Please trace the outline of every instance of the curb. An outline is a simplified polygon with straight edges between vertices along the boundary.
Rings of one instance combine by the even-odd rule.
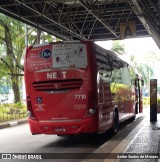
[[[23,118],[25,119],[21,119],[9,121],[0,123],[0,129],[11,127],[23,124],[28,123],[28,118]]]

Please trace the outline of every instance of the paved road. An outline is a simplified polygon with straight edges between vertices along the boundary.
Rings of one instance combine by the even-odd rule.
[[[137,120],[131,123],[130,122],[126,122],[120,126],[120,131],[121,135],[117,135],[113,136],[110,130],[106,134],[92,135],[82,135],[71,137],[59,137],[55,135],[31,135],[28,124],[25,124],[0,130],[0,153],[91,153],[95,151],[102,145],[107,141],[110,142],[110,146],[109,151],[112,152],[112,151],[118,144],[124,138],[132,131],[137,124],[143,120],[143,117],[139,117]],[[52,161],[57,162],[67,162],[82,161],[82,159],[61,159],[63,160],[57,159],[53,159],[49,160],[42,160],[48,162]],[[19,160],[0,160],[0,161],[9,162],[16,162],[21,161]],[[118,136],[118,141],[117,139],[115,143],[114,137]],[[22,161],[28,161],[26,160],[21,160]],[[35,160],[30,160],[30,161],[34,161],[35,162]]]
[[[88,153],[93,152],[107,140],[111,138],[113,136],[104,134],[98,135],[83,135],[72,137],[59,137],[55,135],[34,135],[34,136],[30,134],[29,125],[27,124],[23,124],[25,125],[21,125],[0,130],[0,153]],[[46,160],[49,161],[54,161],[52,160]],[[56,161],[61,161],[59,160],[53,160]],[[17,160],[13,160],[11,161],[15,161]],[[5,162],[7,162],[6,159]]]

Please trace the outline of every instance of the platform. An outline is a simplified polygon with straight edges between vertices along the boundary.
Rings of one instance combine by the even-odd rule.
[[[135,121],[134,121],[127,125],[125,131],[124,130],[120,130],[117,134],[112,137],[112,139],[103,144],[99,149],[94,152],[95,153],[99,153],[103,155],[105,155],[106,153],[107,158],[105,159],[88,159],[87,162],[139,162],[160,162],[160,114],[157,114],[157,122],[150,122],[150,109],[149,107],[145,107],[143,113],[137,115]]]

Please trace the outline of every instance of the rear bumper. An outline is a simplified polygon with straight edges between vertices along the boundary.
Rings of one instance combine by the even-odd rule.
[[[30,127],[30,129],[32,134],[54,134],[63,135],[76,134],[87,133],[91,133],[98,132],[98,121],[96,116],[88,118],[78,121],[74,121],[70,122],[66,121],[62,122],[54,121],[43,121],[43,122],[36,120],[28,119]]]

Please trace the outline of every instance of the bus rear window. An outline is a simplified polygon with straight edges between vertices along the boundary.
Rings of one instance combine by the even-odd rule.
[[[86,68],[87,66],[87,56],[86,47],[84,44],[80,43],[68,43],[66,44],[62,43],[58,43],[60,44],[49,45],[45,46],[35,47],[29,51],[27,58],[27,70],[31,72],[32,71],[36,71],[48,69],[57,68]]]
[[[87,66],[87,59],[86,46],[84,44],[78,43],[74,43],[72,44],[61,44],[53,45],[52,50],[52,54],[53,68],[64,68],[62,67],[71,68],[86,68]]]

